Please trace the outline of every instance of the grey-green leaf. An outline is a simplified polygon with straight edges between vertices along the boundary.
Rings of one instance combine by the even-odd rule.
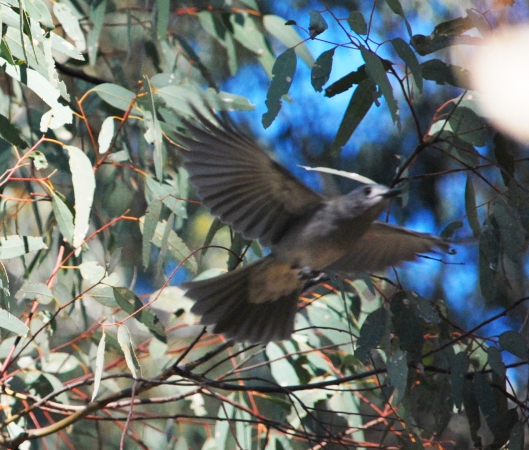
[[[367,24],[363,15],[360,11],[351,11],[349,17],[347,21],[352,31],[360,35],[367,35]]]
[[[162,202],[159,200],[155,200],[150,203],[147,209],[145,214],[144,221],[142,241],[142,259],[144,268],[147,268],[149,266],[150,256],[151,250],[150,243],[154,235],[160,216],[162,209]]]
[[[66,241],[71,244],[73,243],[74,225],[74,216],[72,212],[66,203],[65,198],[60,194],[56,191],[52,191],[52,206],[55,217],[61,233]]]
[[[420,92],[422,92],[423,84],[422,69],[415,53],[407,43],[403,39],[399,38],[395,38],[391,40],[392,44],[399,57],[406,63],[412,74],[416,85]]]
[[[330,76],[331,71],[332,67],[333,58],[336,47],[333,48],[322,53],[317,59],[312,68],[311,79],[312,85],[317,92],[321,92],[323,87],[327,82]]]
[[[19,335],[25,336],[29,330],[27,326],[21,321],[16,317],[12,315],[7,311],[3,309],[0,309],[0,327],[6,329],[15,333]]]
[[[105,346],[106,334],[104,328],[103,329],[102,335],[98,346],[95,365],[94,378],[94,386],[91,401],[94,401],[96,397],[99,390],[100,383],[103,371],[104,365]]]
[[[27,142],[20,137],[20,132],[4,115],[0,114],[0,137],[10,143],[20,148],[20,149],[24,149],[28,147]]]
[[[262,115],[262,124],[267,129],[272,123],[281,109],[281,97],[287,94],[291,86],[296,69],[297,63],[297,59],[295,51],[291,48],[289,48],[279,56],[274,64],[272,72],[273,76],[267,95],[266,104],[268,111]]]
[[[48,248],[44,243],[41,237],[14,235],[4,237],[0,237],[0,260],[15,258],[34,251]]]
[[[461,352],[456,354],[451,364],[451,378],[452,390],[454,401],[454,406],[460,411],[463,400],[463,396],[465,384],[465,376],[467,372],[468,368],[469,361],[468,357],[465,352]]]
[[[401,124],[399,114],[398,105],[393,93],[393,90],[386,73],[386,70],[382,61],[378,56],[361,45],[360,49],[363,58],[366,63],[366,70],[371,79],[377,84],[385,99],[394,123],[396,123],[400,130]]]
[[[510,330],[503,333],[499,336],[499,343],[502,348],[503,349],[523,360],[528,357],[528,346],[525,340],[519,333],[512,330]]]
[[[390,358],[387,364],[387,369],[391,384],[397,391],[397,395],[393,399],[393,405],[399,405],[403,399],[406,392],[408,374],[407,355],[405,351],[398,349]]]
[[[311,39],[315,39],[315,37],[324,32],[328,27],[327,23],[319,11],[311,10],[309,13],[310,20],[309,25],[309,34]]]
[[[467,173],[467,177],[465,189],[465,205],[467,216],[468,221],[474,237],[478,238],[481,232],[477,210],[475,196],[475,192],[471,177]]]

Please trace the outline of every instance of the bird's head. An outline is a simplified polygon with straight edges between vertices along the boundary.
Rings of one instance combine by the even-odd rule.
[[[361,217],[369,221],[375,220],[381,213],[388,204],[391,198],[397,196],[401,193],[401,189],[397,188],[390,188],[383,185],[375,184],[369,184],[360,187],[354,190],[342,197],[343,201],[343,211],[350,219]]]

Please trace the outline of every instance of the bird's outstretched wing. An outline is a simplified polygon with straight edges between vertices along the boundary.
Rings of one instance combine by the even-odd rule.
[[[349,274],[378,271],[390,266],[396,265],[403,261],[411,261],[417,258],[418,254],[430,252],[436,248],[449,252],[449,242],[430,234],[417,232],[401,227],[375,221],[364,235],[359,239],[355,241],[352,247],[345,256],[323,270],[344,274]]]
[[[284,232],[285,226],[322,202],[324,198],[294,177],[290,172],[270,158],[266,153],[247,137],[243,135],[228,122],[215,116],[214,121],[195,111],[200,126],[196,123],[186,119],[182,121],[192,137],[181,136],[181,140],[188,150],[184,155],[184,164],[202,202],[213,214],[249,239],[259,239],[262,245],[269,246]]]

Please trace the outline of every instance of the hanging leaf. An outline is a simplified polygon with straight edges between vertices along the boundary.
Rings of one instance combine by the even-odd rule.
[[[128,329],[125,325],[120,325],[118,328],[117,339],[118,337],[118,342],[125,358],[126,363],[133,377],[136,378],[138,371],[141,375],[141,370],[138,359],[135,354],[132,339],[130,333]]]
[[[24,323],[4,309],[0,309],[0,327],[22,336],[26,336],[29,330],[27,326]]]
[[[106,334],[104,328],[103,329],[102,335],[98,345],[96,359],[94,375],[94,385],[93,392],[91,400],[93,402],[95,399],[99,390],[99,388],[103,371],[104,365],[105,346]]]
[[[23,150],[28,147],[27,142],[21,138],[19,130],[13,125],[10,122],[4,115],[0,114],[0,137],[6,141],[16,146]]]
[[[391,40],[392,44],[399,57],[406,63],[412,74],[416,85],[419,91],[422,92],[423,86],[422,68],[421,67],[414,51],[410,47],[403,39],[399,38],[395,38]]]
[[[321,92],[323,87],[327,82],[330,76],[332,65],[333,58],[336,47],[333,48],[322,53],[317,59],[315,63],[312,68],[311,81],[312,85],[317,92]]]
[[[309,34],[311,39],[315,39],[315,37],[324,32],[328,27],[327,23],[321,14],[318,11],[312,10],[309,12],[310,20],[308,30],[309,28]]]
[[[363,15],[360,11],[351,11],[347,20],[347,21],[352,31],[360,35],[367,35],[367,24]]]
[[[465,207],[468,221],[473,233],[474,238],[478,239],[481,233],[479,221],[476,204],[474,187],[471,178],[469,174],[467,174],[467,177],[465,189]]]
[[[24,255],[24,254],[39,250],[48,248],[44,243],[41,237],[12,235],[5,237],[0,237],[0,260],[10,259]]]
[[[263,127],[268,128],[272,123],[281,109],[281,97],[287,94],[291,86],[296,69],[297,59],[294,49],[290,48],[279,56],[274,64],[272,72],[273,77],[267,94],[266,105],[268,109],[262,116]]]

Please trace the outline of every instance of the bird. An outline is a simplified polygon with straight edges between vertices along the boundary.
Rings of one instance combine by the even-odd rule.
[[[257,239],[262,246],[270,248],[270,253],[258,261],[209,279],[185,282],[180,286],[186,290],[186,297],[194,301],[191,312],[200,316],[200,324],[214,326],[212,331],[234,341],[261,344],[289,339],[293,332],[298,299],[307,285],[314,285],[325,274],[348,276],[379,271],[404,261],[414,260],[418,255],[439,249],[449,252],[449,242],[431,234],[422,233],[376,220],[402,190],[378,184],[363,185],[342,196],[327,197],[311,189],[273,159],[250,138],[238,130],[231,121],[208,110],[207,116],[194,108],[195,121],[185,117],[181,120],[188,133],[179,135],[184,148],[183,164],[203,206],[246,239]]]

